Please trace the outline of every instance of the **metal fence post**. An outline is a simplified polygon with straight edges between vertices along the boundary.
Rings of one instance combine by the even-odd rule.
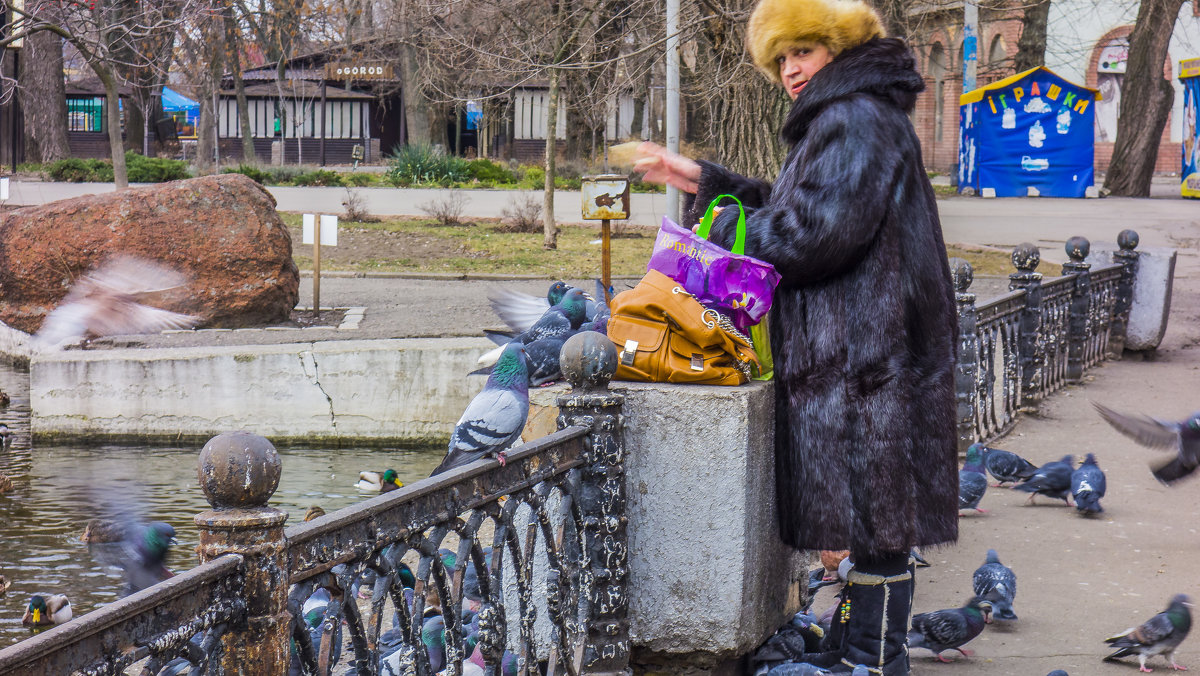
[[[1129,317],[1132,305],[1134,279],[1137,272],[1139,253],[1135,250],[1140,240],[1138,233],[1131,229],[1120,231],[1117,242],[1120,250],[1113,252],[1113,262],[1122,264],[1125,270],[1117,284],[1115,301],[1108,345],[1110,359],[1120,359],[1123,354]]]
[[[1021,374],[1022,405],[1028,406],[1033,405],[1041,398],[1044,360],[1040,332],[1041,327],[1042,275],[1035,271],[1040,261],[1040,252],[1036,245],[1026,242],[1015,247],[1012,254],[1012,262],[1017,271],[1009,275],[1011,292],[1023,288],[1026,293],[1020,321],[1018,366]]]
[[[1082,381],[1086,358],[1085,351],[1093,329],[1090,322],[1090,263],[1084,262],[1090,251],[1090,243],[1085,237],[1077,236],[1068,239],[1064,247],[1070,261],[1062,265],[1062,274],[1073,276],[1073,282],[1068,321],[1068,357],[1065,380],[1069,383],[1078,383]]]
[[[978,401],[977,377],[979,365],[979,344],[977,332],[976,296],[968,291],[973,279],[973,270],[968,261],[960,258],[951,258],[950,263],[956,299],[959,328],[959,338],[955,384],[957,403],[958,449],[962,454],[976,439],[976,425]]]
[[[563,346],[560,361],[563,374],[572,385],[571,392],[556,399],[560,414],[557,420],[559,429],[580,424],[593,430],[585,439],[587,462],[581,469],[580,509],[582,513],[591,592],[587,625],[587,640],[581,666],[589,673],[629,673],[630,648],[627,593],[628,555],[622,408],[625,396],[608,391],[608,383],[616,372],[618,356],[613,344],[603,333],[583,332],[570,338]]]
[[[287,551],[283,526],[288,514],[266,505],[279,484],[280,460],[273,446],[264,438],[244,431],[220,434],[209,440],[200,453],[198,469],[199,482],[212,509],[196,515],[194,520],[200,531],[198,553],[202,564],[229,552],[245,556],[245,583],[246,625],[229,627],[222,637],[221,673],[260,676],[283,676],[289,669],[290,616],[287,610],[288,572]]]

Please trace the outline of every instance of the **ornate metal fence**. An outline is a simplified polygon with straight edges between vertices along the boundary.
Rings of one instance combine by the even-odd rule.
[[[173,659],[171,674],[405,674],[570,674],[626,671],[629,657],[626,585],[627,561],[622,396],[606,389],[616,367],[616,351],[604,336],[589,334],[566,346],[562,368],[574,388],[559,400],[559,431],[510,452],[505,463],[479,461],[284,530],[285,514],[266,505],[280,478],[278,456],[267,440],[245,433],[224,434],[210,440],[200,455],[201,484],[213,509],[198,515],[200,567],[0,652],[0,674],[117,674],[145,659],[138,674],[156,675]]]
[[[1127,229],[1118,236],[1119,251],[1114,252],[1115,263],[1093,267],[1085,261],[1091,245],[1084,237],[1071,237],[1065,248],[1069,258],[1060,277],[1044,280],[1036,270],[1041,254],[1032,243],[1015,247],[1012,257],[1016,272],[1010,274],[1010,292],[977,307],[969,289],[974,277],[970,264],[960,258],[952,261],[960,325],[959,359],[956,383],[959,406],[959,450],[975,442],[994,439],[1012,428],[1020,411],[1066,385],[1080,382],[1086,369],[1121,352],[1131,303],[1133,277],[1136,271],[1138,235]]]

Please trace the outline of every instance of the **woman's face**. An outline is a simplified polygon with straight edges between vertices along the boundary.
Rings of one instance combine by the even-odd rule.
[[[795,100],[810,78],[833,59],[833,55],[827,47],[818,43],[810,43],[806,45],[791,47],[776,59],[779,65],[782,83],[790,98]]]

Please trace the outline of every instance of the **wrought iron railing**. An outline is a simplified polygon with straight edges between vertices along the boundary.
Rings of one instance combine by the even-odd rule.
[[[1136,269],[1138,237],[1129,229],[1120,234],[1114,263],[1094,267],[1085,261],[1091,246],[1083,237],[1072,237],[1065,246],[1070,261],[1063,265],[1062,276],[1044,280],[1036,270],[1041,256],[1034,244],[1022,244],[1014,249],[1012,257],[1016,271],[1010,275],[1010,292],[978,306],[969,290],[974,276],[970,265],[963,259],[952,260],[960,327],[960,338],[956,384],[959,404],[959,450],[976,441],[991,440],[1007,432],[1015,424],[1021,410],[1035,405],[1039,400],[1069,384],[1080,382],[1084,371],[1123,350],[1125,329],[1131,304],[1133,275]]]
[[[629,658],[623,419],[623,397],[606,389],[616,367],[616,350],[604,335],[589,333],[568,340],[561,363],[573,390],[558,399],[558,431],[512,451],[504,464],[484,459],[284,530],[285,513],[266,505],[280,479],[278,455],[267,440],[244,432],[219,435],[200,454],[201,485],[213,509],[198,515],[201,566],[0,652],[0,674],[117,674],[144,660],[137,673],[155,675],[172,659],[182,660],[171,673],[281,675],[286,673],[429,676],[439,673],[570,674],[626,671]]]

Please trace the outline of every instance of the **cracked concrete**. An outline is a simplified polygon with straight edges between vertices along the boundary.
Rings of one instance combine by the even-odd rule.
[[[337,416],[334,407],[333,399],[320,383],[319,366],[314,355],[313,351],[310,349],[301,352],[299,356],[302,368],[305,368],[307,375],[307,363],[311,362],[312,371],[311,376],[311,380],[328,402],[329,406],[330,425],[336,435],[337,421]]]

